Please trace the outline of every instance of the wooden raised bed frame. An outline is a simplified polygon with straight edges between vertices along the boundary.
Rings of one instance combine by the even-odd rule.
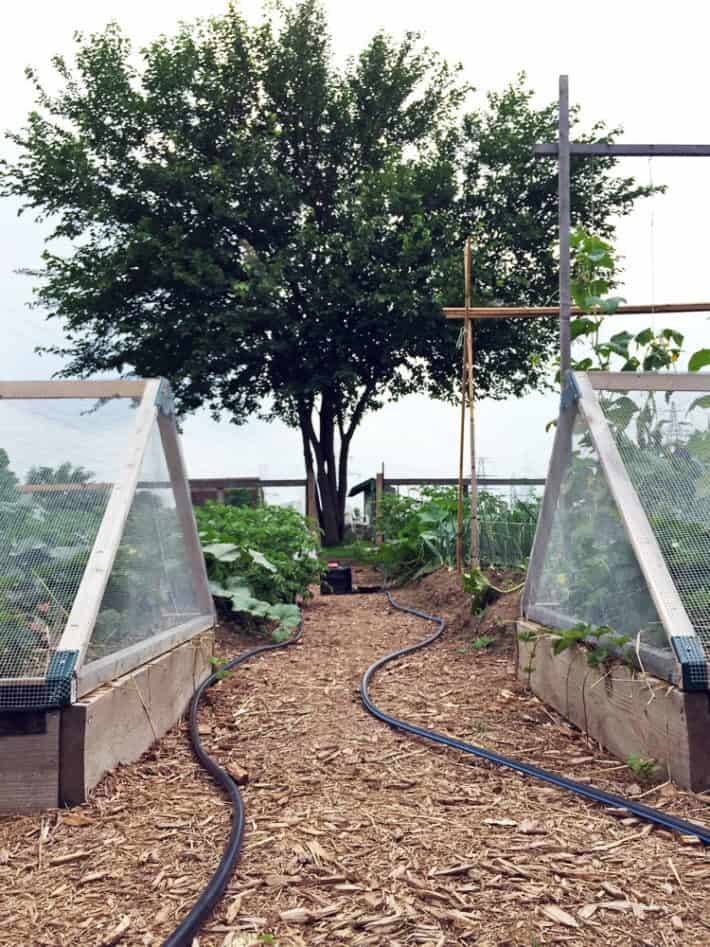
[[[138,401],[135,422],[122,467],[116,478],[57,650],[74,656],[70,705],[43,710],[17,708],[0,715],[0,812],[38,809],[80,802],[104,774],[118,764],[135,760],[183,714],[197,685],[211,672],[214,608],[194,518],[184,462],[177,433],[169,385],[162,379],[0,382],[0,400],[133,398]],[[139,480],[142,463],[154,425],[158,428],[184,539],[187,560],[195,588],[199,613],[188,621],[102,659],[83,663]]]
[[[517,678],[538,697],[623,762],[634,754],[656,761],[660,775],[691,791],[704,792],[710,788],[710,704],[707,693],[685,692],[666,682],[616,662],[609,668],[592,668],[587,663],[584,649],[575,647],[553,656],[549,629],[529,621],[518,620],[515,631],[536,634],[536,639],[517,641]]]

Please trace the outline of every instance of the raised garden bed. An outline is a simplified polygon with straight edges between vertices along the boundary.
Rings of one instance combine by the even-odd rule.
[[[550,629],[521,619],[517,623],[518,641],[516,668],[518,679],[537,696],[622,761],[641,760],[655,763],[656,774],[693,791],[701,792],[710,788],[710,707],[706,693],[685,693],[673,685],[630,667],[620,661],[598,667],[590,667],[585,646],[575,646],[555,655]]]

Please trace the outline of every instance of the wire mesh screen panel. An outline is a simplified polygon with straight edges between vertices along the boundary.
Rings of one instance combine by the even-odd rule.
[[[707,393],[669,390],[664,391],[597,391],[599,401],[629,476],[645,512],[685,609],[706,654],[710,656],[710,397]]]
[[[0,399],[0,709],[41,705],[47,698],[47,681],[57,656],[56,651],[115,481],[120,472],[135,423],[136,403],[131,397],[100,401],[86,398],[5,399]]]
[[[123,650],[199,617],[200,611],[194,581],[158,426],[154,422],[146,449],[138,483],[86,656],[87,668],[91,662]]]
[[[540,576],[527,610],[530,617],[562,630],[580,623],[593,627],[609,626],[616,635],[624,635],[634,642],[639,634],[641,642],[670,654],[670,646],[626,533],[584,420],[578,414],[571,435],[571,450],[561,484]]]

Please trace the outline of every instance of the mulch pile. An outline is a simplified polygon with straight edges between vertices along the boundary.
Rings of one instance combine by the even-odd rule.
[[[200,724],[205,742],[242,782],[248,819],[243,858],[219,908],[199,936],[199,947],[331,945],[477,945],[705,945],[710,943],[710,862],[703,847],[474,759],[397,734],[364,713],[356,691],[361,674],[378,656],[431,633],[425,622],[392,610],[381,595],[316,598],[307,608],[303,643],[256,659],[211,690]],[[0,819],[0,945],[159,945],[187,910],[218,863],[231,815],[223,798],[193,761],[184,724],[174,729],[136,764],[118,769],[97,787],[91,802],[76,809]],[[514,595],[501,599],[477,622],[454,576],[443,571],[397,593],[398,600],[452,619],[442,641],[385,669],[375,680],[371,695],[387,710],[411,721],[541,765],[699,821],[710,819],[709,800],[666,785],[638,785],[634,775],[518,686],[513,675],[512,637],[505,624],[518,612]],[[229,627],[220,629],[219,651],[230,656],[246,645]],[[483,635],[496,640],[488,647],[473,647]],[[516,576],[499,576],[498,581],[513,584]]]

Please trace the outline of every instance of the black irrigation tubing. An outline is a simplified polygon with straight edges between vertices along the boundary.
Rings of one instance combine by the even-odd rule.
[[[197,720],[200,703],[206,690],[236,666],[261,653],[293,645],[302,637],[303,627],[301,623],[296,634],[285,641],[260,646],[243,653],[220,668],[207,678],[196,690],[191,703],[189,719],[189,730],[194,753],[200,763],[225,792],[232,804],[233,812],[230,834],[217,869],[193,905],[189,913],[163,943],[162,947],[190,947],[197,932],[223,894],[240,856],[244,830],[244,804],[237,785],[227,772],[216,763],[205,750],[200,739]]]
[[[377,671],[390,662],[427,647],[437,640],[444,632],[445,622],[442,618],[428,614],[413,608],[402,606],[387,592],[387,597],[391,605],[398,610],[436,624],[437,630],[427,638],[382,657],[370,666],[362,677],[360,685],[360,697],[367,711],[375,717],[396,729],[463,752],[549,784],[605,806],[626,810],[632,815],[650,823],[683,835],[696,837],[705,844],[710,844],[710,829],[674,816],[616,794],[606,792],[526,763],[496,753],[433,731],[427,730],[390,715],[379,709],[369,696],[369,684]]]

